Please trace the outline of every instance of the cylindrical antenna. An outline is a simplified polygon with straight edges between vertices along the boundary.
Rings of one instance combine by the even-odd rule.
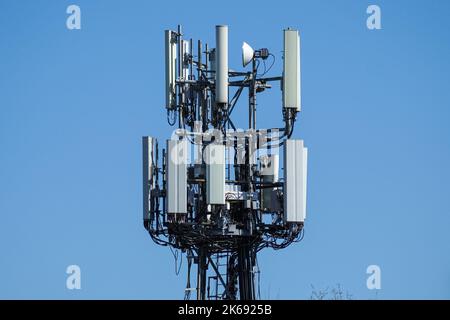
[[[215,100],[217,104],[228,104],[228,26],[224,25],[217,25],[216,28],[216,77]]]

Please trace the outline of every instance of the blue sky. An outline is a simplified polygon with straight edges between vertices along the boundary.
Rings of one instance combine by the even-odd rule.
[[[164,99],[163,30],[182,24],[188,36],[213,42],[215,24],[228,24],[230,36],[230,68],[240,68],[240,47],[243,40],[255,47],[268,47],[278,58],[271,74],[278,75],[281,71],[282,29],[289,26],[300,29],[302,37],[302,111],[293,137],[304,139],[309,149],[308,194],[308,216],[305,240],[282,251],[265,250],[260,256],[262,298],[309,299],[312,285],[318,288],[332,287],[339,283],[357,299],[383,298],[388,299],[450,299],[450,89],[450,29],[448,19],[450,1],[287,1],[268,2],[222,1],[219,5],[203,2],[180,2],[83,0],[63,1],[21,1],[3,0],[0,4],[0,236],[0,298],[113,298],[182,299],[186,279],[184,270],[176,277],[171,251],[152,243],[141,223],[141,135],[152,135],[164,140],[172,132],[165,120]],[[258,120],[261,127],[277,126],[282,105],[278,87],[260,96]],[[382,30],[371,31],[366,28],[366,9],[369,4],[379,4],[382,14]],[[66,29],[66,7],[71,4],[80,5],[82,14],[82,30]],[[72,264],[81,266],[82,290],[66,290],[66,267]],[[366,267],[373,264],[380,265],[382,289],[375,292],[366,288]]]

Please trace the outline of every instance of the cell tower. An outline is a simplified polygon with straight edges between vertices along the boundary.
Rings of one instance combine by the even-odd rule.
[[[165,30],[165,75],[167,119],[170,125],[177,127],[160,154],[157,139],[143,136],[143,222],[151,237],[157,244],[181,250],[186,253],[188,264],[185,298],[189,299],[192,292],[196,292],[197,299],[236,299],[251,300],[259,298],[255,280],[259,273],[256,254],[263,248],[283,249],[302,238],[306,206],[307,152],[302,140],[291,139],[297,114],[301,107],[300,84],[300,39],[298,30],[289,29],[283,30],[283,76],[267,77],[276,57],[265,48],[254,50],[244,41],[242,49],[243,72],[228,69],[228,25],[217,25],[215,31],[215,48],[198,41],[194,52],[193,39],[184,40],[181,25],[175,31]],[[273,82],[280,82],[282,96],[279,116],[285,125],[268,129],[258,129],[256,125],[257,105],[257,94],[271,88]],[[244,90],[248,90],[248,129],[237,129],[232,120],[233,111]],[[196,286],[191,285],[191,267],[197,265]],[[279,177],[281,157],[283,176]]]

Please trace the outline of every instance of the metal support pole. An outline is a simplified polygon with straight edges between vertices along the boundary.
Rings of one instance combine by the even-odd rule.
[[[198,249],[198,264],[197,291],[197,300],[206,300],[206,279],[207,263],[207,259],[208,251],[206,247],[203,247]]]
[[[201,81],[202,57],[202,44],[201,40],[198,40],[197,47],[198,48],[197,55],[198,60],[197,69],[197,81]],[[203,105],[203,98],[204,92],[202,91],[198,91],[197,94],[197,115],[196,120],[198,121],[202,121],[203,117],[202,111]]]
[[[254,259],[251,248],[248,244],[244,244],[239,247],[238,252],[238,262],[239,282],[240,300],[255,300],[255,293],[253,273]]]
[[[207,131],[208,127],[208,90],[205,88],[203,91],[202,108],[201,106],[202,112],[202,130],[203,132]],[[209,50],[207,42],[205,45],[205,75],[207,79],[207,73],[209,67],[208,65],[209,55]]]
[[[257,60],[253,59],[252,64],[252,76],[251,81],[249,87],[249,129],[256,129],[256,80],[257,74],[256,61]]]

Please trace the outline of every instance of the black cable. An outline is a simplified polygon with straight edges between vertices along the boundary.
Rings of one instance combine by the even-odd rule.
[[[272,62],[270,66],[268,67],[270,68],[266,68],[266,64],[265,60],[263,60],[264,68],[264,72],[259,76],[261,77],[268,73],[274,65],[276,59],[275,55],[271,54],[273,53],[268,53],[270,54],[268,55],[272,57]]]

